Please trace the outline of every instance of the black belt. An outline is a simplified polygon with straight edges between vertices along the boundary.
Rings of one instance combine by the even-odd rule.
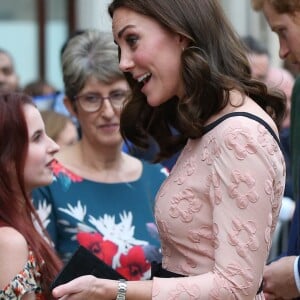
[[[177,277],[187,277],[184,275],[180,274],[169,271],[163,268],[161,263],[152,262],[151,265],[151,279],[154,277],[166,278]],[[256,294],[258,294],[262,292],[263,290],[263,281],[262,281],[258,290]]]
[[[187,277],[184,275],[180,274],[169,271],[163,268],[161,263],[152,262],[151,265],[151,279],[154,277],[166,278],[177,277]]]

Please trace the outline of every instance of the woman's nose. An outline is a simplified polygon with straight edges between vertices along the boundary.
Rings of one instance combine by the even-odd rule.
[[[126,53],[121,53],[120,58],[119,66],[122,72],[128,72],[133,68],[134,64],[134,63],[130,54]]]
[[[50,153],[54,155],[56,153],[60,150],[60,146],[52,139],[49,137],[48,136],[49,140],[49,148],[48,148]]]
[[[288,45],[284,42],[281,41],[280,44],[279,55],[281,59],[283,59],[287,58],[288,54],[289,54],[289,50]]]

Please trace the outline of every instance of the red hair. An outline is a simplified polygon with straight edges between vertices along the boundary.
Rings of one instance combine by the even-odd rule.
[[[30,97],[25,94],[19,93],[0,93],[0,175],[0,221],[14,228],[22,234],[26,240],[30,249],[34,252],[40,269],[43,289],[50,298],[50,292],[48,288],[51,282],[60,270],[62,265],[54,250],[37,231],[33,223],[32,217],[36,219],[42,228],[43,227],[30,198],[25,188],[24,177],[24,168],[27,155],[29,139],[27,130],[27,125],[24,113],[24,105],[27,104],[35,106]]]

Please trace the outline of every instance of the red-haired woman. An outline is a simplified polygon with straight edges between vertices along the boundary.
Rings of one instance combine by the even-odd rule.
[[[2,93],[0,99],[0,209],[0,299],[51,299],[48,286],[60,269],[61,264],[54,251],[45,238],[41,234],[43,225],[33,207],[30,194],[33,188],[49,184],[52,182],[53,175],[50,166],[55,154],[59,149],[58,145],[46,135],[43,121],[40,114],[29,96],[19,93]]]

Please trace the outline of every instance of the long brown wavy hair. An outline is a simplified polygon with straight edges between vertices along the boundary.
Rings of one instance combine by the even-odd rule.
[[[148,106],[145,95],[141,93],[141,85],[133,79],[130,73],[125,73],[126,78],[132,90],[132,96],[127,102],[121,114],[121,133],[125,140],[129,140],[137,146],[147,148],[149,136],[153,137],[160,146],[160,151],[157,157],[157,161],[169,157],[183,147],[188,138],[200,138],[203,134],[204,125],[211,116],[218,113],[228,104],[230,91],[235,89],[250,97],[267,112],[271,115],[277,126],[279,127],[285,113],[285,98],[283,94],[275,91],[268,90],[265,84],[251,79],[251,72],[244,48],[238,36],[232,28],[217,0],[113,0],[108,9],[109,13],[112,18],[116,9],[126,7],[138,13],[152,18],[170,31],[185,37],[189,40],[189,46],[183,51],[181,56],[182,66],[181,74],[185,87],[186,96],[183,100],[175,97],[157,107]],[[172,133],[174,128],[177,132],[176,136]]]
[[[33,222],[33,218],[38,222],[41,228],[43,228],[42,224],[25,187],[24,176],[24,169],[28,148],[29,140],[24,112],[24,104],[34,105],[30,97],[21,93],[1,93],[0,96],[0,189],[0,219],[1,223],[12,227],[22,234],[26,240],[29,247],[35,254],[40,270],[43,290],[49,300],[51,297],[49,287],[50,284],[60,270],[62,265],[54,250],[45,240],[36,229]],[[13,165],[16,176],[11,176],[11,169]],[[48,236],[46,232],[44,231],[45,235]]]

